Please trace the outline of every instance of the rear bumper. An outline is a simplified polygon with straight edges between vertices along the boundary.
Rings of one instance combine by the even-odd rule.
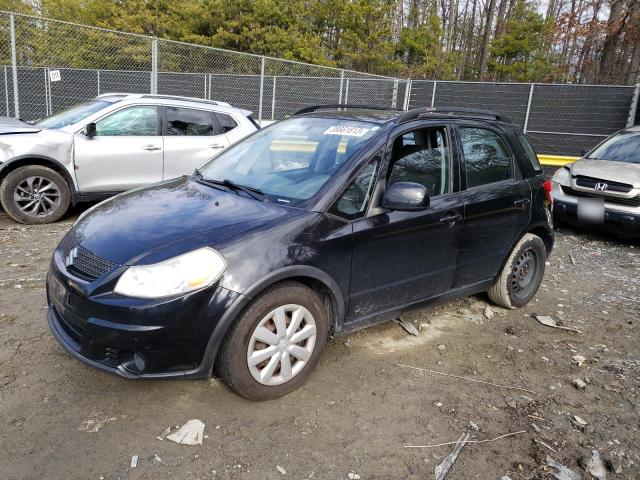
[[[604,219],[604,223],[586,223],[578,220],[577,203],[554,200],[553,209],[556,217],[569,223],[609,232],[622,234],[627,236],[640,237],[640,210],[637,214],[605,208]]]

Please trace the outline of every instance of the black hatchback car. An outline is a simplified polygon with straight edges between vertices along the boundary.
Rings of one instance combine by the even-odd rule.
[[[232,147],[190,175],[121,194],[85,212],[55,250],[47,279],[48,321],[55,336],[70,354],[93,366],[129,378],[207,378],[215,371],[232,390],[249,399],[262,400],[280,396],[299,386],[317,362],[327,338],[393,318],[406,309],[430,302],[484,292],[499,305],[513,309],[527,303],[538,290],[553,243],[549,209],[550,186],[530,145],[515,124],[495,113],[462,109],[418,109],[405,112],[340,105],[340,109],[310,108],[261,130]]]

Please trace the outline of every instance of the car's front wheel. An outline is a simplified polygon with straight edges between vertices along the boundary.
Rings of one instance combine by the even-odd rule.
[[[506,308],[516,308],[526,305],[535,295],[542,281],[546,263],[546,248],[541,238],[533,234],[529,233],[523,236],[513,249],[507,261],[503,267],[496,283],[487,292],[490,299],[496,304]]]
[[[62,217],[67,210],[70,203],[70,191],[66,181],[60,174],[49,168],[37,164],[18,168],[8,174],[0,186],[0,201],[6,213],[16,221],[26,224],[39,224],[55,222]]]
[[[303,383],[318,361],[328,336],[328,319],[322,301],[313,290],[297,282],[284,282],[271,287],[254,299],[235,322],[224,341],[217,359],[217,369],[223,381],[235,392],[248,399],[261,401],[279,397],[293,390]]]

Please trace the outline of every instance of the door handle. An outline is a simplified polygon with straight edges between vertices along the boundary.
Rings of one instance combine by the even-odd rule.
[[[220,149],[225,148],[225,145],[216,143],[212,144],[210,144],[209,147],[213,149]]]
[[[145,147],[142,148],[147,151],[154,151],[161,150],[161,147],[156,145],[151,144],[143,146]]]
[[[530,204],[530,199],[526,198],[522,198],[514,201],[513,204],[518,207],[525,208]]]
[[[462,219],[462,215],[458,214],[452,214],[454,215],[444,216],[440,218],[439,217],[439,222],[447,225],[448,226],[452,226],[458,221]]]

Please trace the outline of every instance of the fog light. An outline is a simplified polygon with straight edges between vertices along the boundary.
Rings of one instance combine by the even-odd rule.
[[[146,364],[144,358],[140,353],[136,352],[134,352],[133,358],[136,369],[140,372],[144,371]]]

